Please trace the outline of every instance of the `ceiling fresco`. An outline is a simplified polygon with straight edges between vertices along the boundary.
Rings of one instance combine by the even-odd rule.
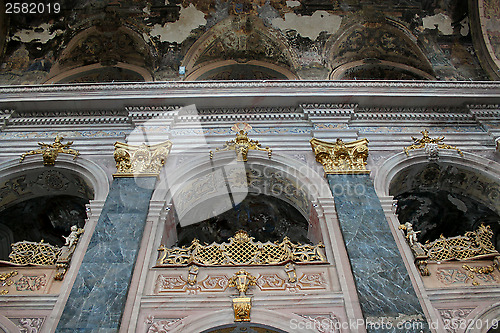
[[[102,82],[107,79],[119,81],[223,80],[284,78],[289,79],[362,79],[366,78],[389,79],[486,80],[491,73],[481,66],[479,53],[471,36],[472,27],[480,24],[469,12],[466,0],[288,0],[199,0],[145,1],[123,0],[60,0],[61,10],[57,12],[5,14],[4,10],[0,22],[0,84],[30,84],[84,82]],[[491,55],[498,56],[500,39],[497,27],[499,20],[498,8],[492,0],[478,0],[483,3],[481,20],[486,20],[485,34]],[[205,66],[227,65],[223,61],[232,61],[243,66],[257,61],[269,64],[268,70],[242,75],[237,65],[213,75],[189,75]],[[354,66],[355,61],[370,62],[370,66]],[[281,75],[271,74],[270,69]]]

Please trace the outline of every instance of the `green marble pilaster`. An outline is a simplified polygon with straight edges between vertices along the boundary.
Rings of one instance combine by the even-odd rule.
[[[142,238],[150,201],[154,188],[156,177],[145,177],[143,178],[114,178],[112,185],[79,270],[56,330],[57,333],[92,332],[118,332],[137,256]]]
[[[393,236],[372,182],[368,174],[328,174],[327,178],[334,197],[337,214],[355,281],[361,307],[365,321],[372,319],[378,323],[388,322],[387,318],[392,319],[405,316],[423,319],[410,328],[406,327],[398,328],[395,321],[390,325],[367,325],[367,331],[371,333],[377,332],[430,332],[424,314]]]

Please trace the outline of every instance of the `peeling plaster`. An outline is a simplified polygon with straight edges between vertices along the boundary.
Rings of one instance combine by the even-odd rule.
[[[317,11],[311,16],[296,15],[295,13],[286,13],[284,21],[282,18],[277,18],[272,21],[273,26],[283,30],[296,30],[301,36],[310,38],[314,40],[318,37],[321,32],[325,31],[331,34],[337,32],[340,27],[342,19],[340,16],[334,15],[324,11]]]
[[[192,30],[202,25],[206,24],[205,14],[203,12],[199,11],[191,4],[188,8],[182,8],[180,12],[180,17],[178,21],[172,23],[168,23],[162,26],[158,24],[154,26],[151,32],[151,36],[160,36],[160,41],[165,42],[175,42],[180,43],[184,41],[190,34]]]
[[[20,41],[24,43],[28,43],[32,41],[39,41],[42,43],[47,43],[51,39],[63,33],[63,30],[56,30],[50,34],[49,30],[51,26],[47,23],[45,23],[35,28],[29,29],[24,29],[17,32],[10,38],[13,40]],[[35,30],[42,30],[42,32],[35,32]]]
[[[436,29],[436,28],[444,35],[453,35],[452,19],[448,16],[441,13],[435,15],[431,16],[424,17],[422,20],[424,29]]]
[[[295,7],[299,7],[301,5],[300,1],[296,1],[290,0],[291,1],[286,1],[287,6],[291,8]]]

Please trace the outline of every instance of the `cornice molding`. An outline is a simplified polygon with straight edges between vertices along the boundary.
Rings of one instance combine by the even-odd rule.
[[[97,124],[128,124],[129,122],[128,114],[124,111],[118,110],[57,110],[55,111],[26,111],[14,113],[8,120],[8,124],[17,125],[74,125]]]
[[[500,83],[495,82],[483,81],[470,82],[468,81],[442,81],[378,81],[374,80],[364,81],[359,80],[351,81],[347,80],[343,81],[293,81],[199,81],[194,82],[186,81],[156,82],[103,84],[55,85],[21,86],[6,86],[0,87],[0,93],[4,94],[11,93],[44,92],[74,92],[97,91],[120,91],[133,90],[182,89],[218,88],[268,88],[272,87],[283,88],[359,88],[409,88],[413,89],[418,88],[429,89],[491,89],[500,90]],[[351,94],[355,94],[354,90]]]
[[[13,107],[20,111],[43,110],[63,110],[76,108],[89,109],[117,108],[131,112],[152,112],[166,111],[165,105],[190,105],[195,104],[197,108],[225,108],[229,106],[237,108],[296,107],[301,103],[302,110],[315,110],[332,108],[338,110],[350,110],[357,104],[364,106],[386,106],[411,105],[423,107],[430,105],[435,106],[461,106],[469,104],[497,104],[500,97],[500,82],[452,82],[420,81],[238,81],[176,82],[158,82],[99,84],[26,86],[0,86],[0,108],[5,109]]]
[[[371,108],[362,108],[356,109],[353,115],[353,119],[358,120],[404,120],[417,121],[422,120],[445,121],[475,121],[474,116],[466,108],[458,107],[377,107]]]

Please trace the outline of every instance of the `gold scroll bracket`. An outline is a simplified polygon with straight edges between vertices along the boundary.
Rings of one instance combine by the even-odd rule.
[[[458,148],[441,142],[446,138],[444,136],[440,137],[434,138],[429,137],[429,132],[424,129],[421,133],[423,138],[416,138],[412,136],[413,144],[409,146],[403,148],[406,155],[409,156],[409,151],[419,149],[426,149],[430,155],[431,154],[437,155],[437,150],[440,149],[456,150],[461,156],[464,156],[462,151]]]
[[[252,275],[243,269],[241,269],[229,279],[228,287],[236,287],[240,296],[233,298],[234,321],[239,322],[250,321],[251,301],[251,297],[249,297],[245,294],[250,286],[256,285],[256,278]]]
[[[145,144],[137,146],[119,142],[115,143],[114,159],[115,159],[117,171],[113,176],[116,177],[137,177],[158,176],[170,152],[172,145],[172,141],[166,141],[159,144],[149,146]]]
[[[309,141],[316,157],[316,161],[322,164],[326,174],[368,174],[371,172],[366,169],[366,162],[368,155],[368,141],[366,138],[346,143],[344,143],[342,139],[338,138],[335,143],[327,142],[314,138]]]
[[[262,148],[260,143],[256,140],[252,140],[248,138],[248,131],[253,128],[249,124],[245,123],[236,123],[231,129],[237,133],[235,140],[227,141],[222,148],[217,148],[215,152],[232,150],[236,152],[237,157],[237,161],[248,161],[248,154],[249,150],[254,150],[267,151],[269,159],[272,155],[272,150],[268,147]],[[210,158],[212,159],[215,151],[210,151]]]
[[[73,144],[72,140],[67,143],[63,144],[61,140],[65,139],[61,136],[55,136],[54,143],[50,144],[42,143],[38,143],[40,148],[25,153],[21,155],[20,159],[20,163],[23,162],[26,156],[40,154],[42,155],[44,164],[46,166],[54,166],[57,158],[60,153],[69,154],[74,155],[74,160],[81,154],[76,150],[69,147]]]

